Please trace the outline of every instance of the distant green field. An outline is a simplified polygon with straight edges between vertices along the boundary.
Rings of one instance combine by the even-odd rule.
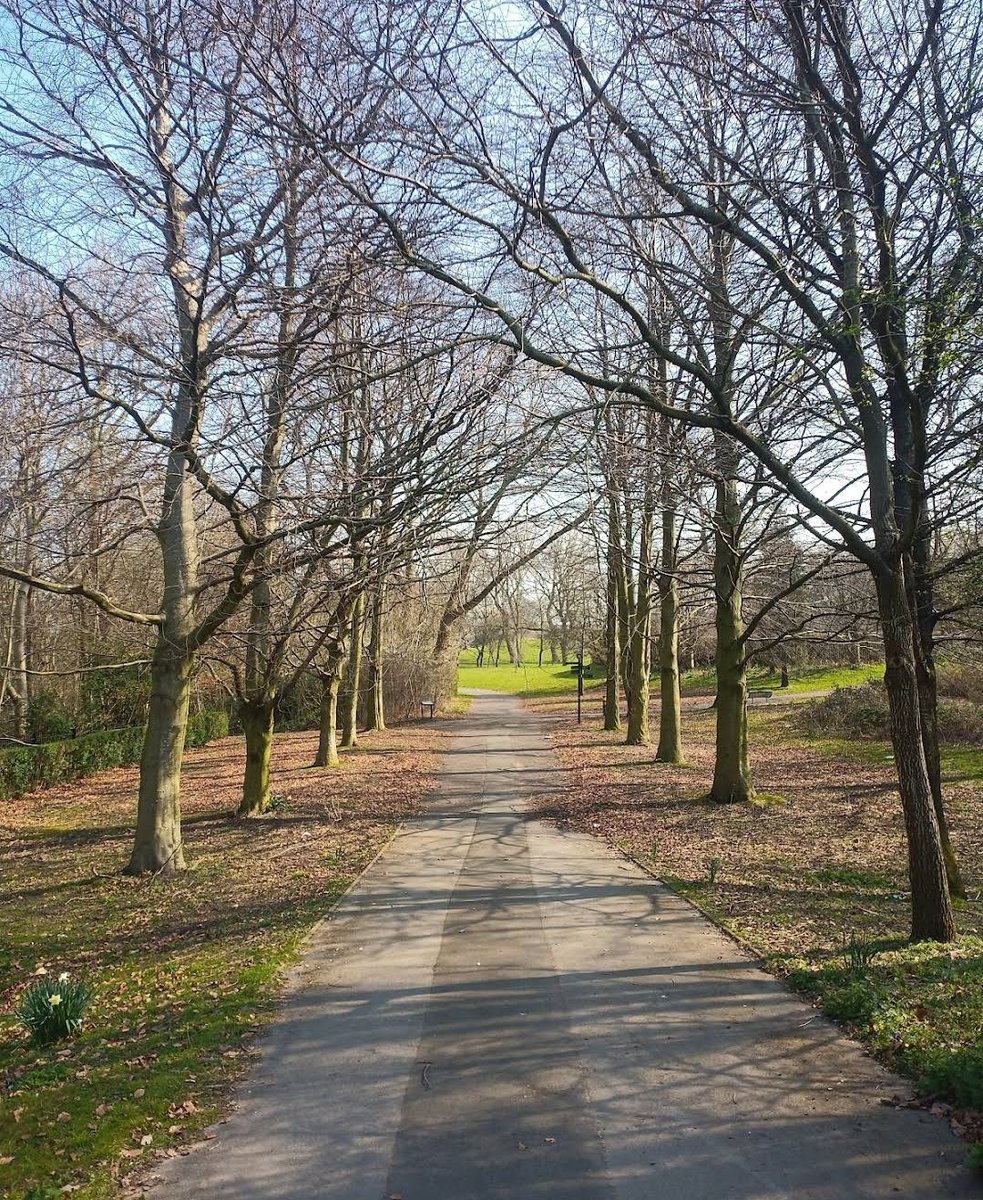
[[[473,647],[463,650],[459,659],[458,686],[466,688],[477,688],[521,694],[542,694],[576,690],[576,676],[569,666],[550,664],[548,645],[545,650],[543,667],[538,666],[539,640],[526,638],[522,644],[523,663],[516,667],[508,663],[504,645],[501,649],[499,665],[476,666],[477,650]],[[790,669],[789,693],[831,690],[835,687],[855,686],[883,676],[883,664],[869,663],[858,667],[821,665]],[[683,692],[713,692],[716,680],[714,669],[710,668],[685,672],[681,680]],[[749,686],[756,688],[780,689],[780,673],[753,667],[748,674]],[[603,675],[603,668],[599,666],[584,680],[587,688],[599,684]],[[485,657],[486,663],[494,663],[494,648],[488,648]],[[653,682],[657,682],[657,671],[653,676]]]
[[[576,690],[577,676],[569,665],[551,664],[548,645],[545,650],[543,667],[538,666],[539,640],[527,638],[522,643],[523,663],[516,666],[508,663],[504,645],[501,649],[500,665],[476,665],[477,650],[473,647],[462,651],[459,661],[458,686],[462,688],[477,688],[519,694],[536,695]],[[494,664],[494,647],[486,651],[485,662]],[[596,686],[601,680],[585,677],[585,687]]]
[[[515,666],[508,664],[480,667],[462,662],[458,671],[458,686],[464,688],[478,688],[511,693],[533,695],[576,690],[577,674],[565,665],[544,665],[541,669],[533,658],[532,662]],[[585,687],[596,686],[602,680],[585,678]]]
[[[884,670],[883,663],[867,663],[858,667],[822,665],[790,669],[790,681],[788,692],[821,691],[839,687],[858,686],[872,679],[882,679]],[[683,674],[681,682],[683,690],[700,691],[712,691],[715,687],[716,679],[714,669],[690,671]],[[780,672],[770,671],[764,668],[751,668],[747,674],[750,687],[776,689],[780,687]]]

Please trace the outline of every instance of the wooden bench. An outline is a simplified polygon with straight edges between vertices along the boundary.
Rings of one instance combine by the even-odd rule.
[[[420,703],[421,711],[421,718],[426,717],[433,719],[435,712],[436,699],[421,699]]]
[[[768,689],[749,689],[747,695],[748,701],[761,701],[770,699],[774,693]]]

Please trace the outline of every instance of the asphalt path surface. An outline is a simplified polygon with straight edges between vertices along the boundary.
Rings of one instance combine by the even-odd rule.
[[[966,1149],[938,1118],[881,1103],[906,1089],[679,899],[593,837],[556,829],[526,816],[526,801],[559,786],[561,775],[540,723],[511,697],[480,694],[453,744],[424,814],[410,822],[315,934],[233,1115],[190,1155],[162,1162],[153,1200],[217,1197],[256,1200],[807,1200],[958,1200],[982,1194],[972,1174],[961,1165]]]

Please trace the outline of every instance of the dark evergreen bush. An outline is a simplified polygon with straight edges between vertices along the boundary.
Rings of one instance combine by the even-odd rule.
[[[71,738],[74,731],[73,717],[55,692],[48,690],[43,690],[33,695],[28,704],[27,715],[28,737],[33,742],[46,742]]]
[[[91,733],[76,738],[30,746],[17,746],[0,750],[0,797],[15,796],[34,788],[51,786],[56,783],[81,778],[101,770],[139,761],[144,735],[143,726],[130,726],[124,728]],[[224,711],[206,710],[189,718],[186,744],[190,747],[202,746],[228,733],[228,716]]]

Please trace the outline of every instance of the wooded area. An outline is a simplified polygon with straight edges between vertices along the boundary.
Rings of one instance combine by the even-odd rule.
[[[270,748],[277,724],[320,722],[319,764],[330,767],[360,733],[450,694],[459,647],[493,614],[514,657],[530,627],[564,657],[590,650],[607,664],[606,728],[618,728],[624,692],[628,744],[649,742],[649,675],[659,672],[658,761],[680,762],[679,659],[714,661],[717,744],[709,796],[718,803],[754,801],[746,721],[748,664],[811,657],[882,659],[909,856],[913,938],[951,940],[959,868],[948,842],[938,753],[936,655],[979,654],[980,13],[973,3],[784,4],[768,14],[740,4],[555,10],[547,0],[503,14],[464,5],[153,5],[14,1],[3,4],[2,391],[8,447],[2,484],[3,670],[0,715],[15,747],[145,723],[130,872],[164,875],[184,868],[179,785],[189,712],[224,709],[247,742],[240,815],[261,815],[269,805]],[[528,618],[529,574],[538,573],[539,618]]]
[[[23,989],[38,998],[36,1040],[78,1032],[88,985],[51,970],[41,945],[102,979],[91,1003],[103,1030],[74,1062],[17,1060],[17,1184],[41,1200],[51,1172],[25,1143],[42,1136],[118,1182],[121,1160],[216,1116],[199,1089],[222,1091],[299,943],[432,787],[437,756],[462,708],[457,682],[522,692],[550,721],[567,784],[532,805],[538,815],[609,840],[705,909],[917,1079],[935,1080],[970,1133],[979,1111],[979,748],[983,743],[983,404],[983,12],[974,0],[806,0],[571,4],[305,0],[0,0],[0,416],[8,449],[0,468],[0,809],[18,941],[0,949],[6,1015]],[[873,956],[867,937],[896,940],[877,979],[793,956]],[[77,1089],[80,1128],[58,1129],[61,1089]],[[146,1129],[136,1072],[161,1075]],[[756,701],[811,690],[816,703],[755,710]],[[880,1029],[869,997],[903,1014]]]

